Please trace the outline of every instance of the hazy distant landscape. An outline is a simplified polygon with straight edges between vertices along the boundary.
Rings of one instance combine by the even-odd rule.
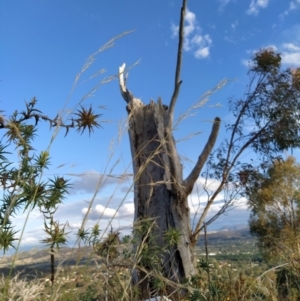
[[[256,253],[255,240],[250,234],[249,230],[242,226],[236,226],[234,227],[225,227],[219,231],[208,233],[207,237],[209,253],[214,253],[219,256],[215,258],[221,258],[226,255],[247,252]],[[19,272],[27,276],[49,277],[50,271],[50,257],[49,249],[31,249],[33,250],[20,252],[17,255],[15,263],[14,273]],[[92,247],[82,247],[79,249],[66,247],[62,247],[55,253],[56,265],[63,266],[87,265],[92,264],[99,258],[92,252]],[[6,275],[9,273],[11,264],[13,260],[13,255],[0,258],[0,274],[2,273]],[[204,243],[204,237],[202,236],[197,244],[197,252],[200,257],[205,252]]]

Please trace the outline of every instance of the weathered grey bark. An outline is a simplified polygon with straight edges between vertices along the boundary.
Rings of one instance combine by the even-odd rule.
[[[216,118],[212,128],[212,132],[204,149],[190,175],[184,181],[182,177],[182,168],[176,148],[175,141],[172,134],[174,110],[181,83],[180,74],[182,56],[184,19],[187,0],[183,0],[179,30],[179,38],[174,91],[171,99],[169,108],[161,103],[160,98],[156,104],[153,100],[147,105],[137,98],[128,90],[124,81],[125,63],[119,69],[119,83],[122,96],[127,103],[127,111],[129,115],[129,136],[133,162],[134,184],[135,221],[150,217],[157,223],[152,232],[157,247],[167,251],[162,253],[162,268],[165,277],[179,284],[184,279],[189,278],[196,273],[194,258],[194,246],[196,242],[195,237],[192,233],[190,225],[190,210],[188,204],[188,196],[191,192],[204,164],[213,148],[218,134],[220,119]],[[136,277],[140,284],[142,298],[148,298],[151,287],[151,278],[142,271],[138,271]],[[180,233],[177,245],[167,247],[166,232],[175,229]]]
[[[156,245],[165,250],[167,243],[165,233],[171,229],[177,229],[180,233],[178,245],[171,247],[163,255],[163,269],[166,277],[175,282],[181,282],[184,278],[188,278],[195,273],[193,249],[195,243],[190,226],[190,212],[187,199],[206,159],[215,143],[219,126],[219,119],[216,119],[211,135],[205,148],[191,174],[183,181],[182,176],[182,169],[173,137],[168,133],[172,132],[168,129],[169,111],[166,106],[163,106],[160,100],[156,103],[152,101],[148,105],[144,105],[140,100],[135,98],[125,86],[123,76],[125,65],[119,68],[121,94],[128,104],[127,109],[129,116],[129,133],[134,173],[134,186],[135,220],[143,218],[154,218],[156,225],[153,230]],[[146,285],[144,280],[144,290],[149,292],[150,280]]]

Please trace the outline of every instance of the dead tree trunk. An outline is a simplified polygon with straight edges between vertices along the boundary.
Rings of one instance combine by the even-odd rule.
[[[127,110],[129,114],[129,134],[133,161],[134,181],[135,221],[147,218],[154,218],[156,225],[153,229],[156,247],[166,251],[163,255],[163,265],[164,275],[169,279],[175,282],[179,282],[195,274],[193,248],[196,241],[193,237],[190,226],[190,212],[187,198],[190,193],[203,165],[215,142],[219,126],[219,119],[216,119],[211,136],[193,171],[186,180],[182,180],[182,169],[173,137],[168,129],[169,109],[159,101],[155,104],[152,100],[149,105],[144,105],[140,100],[135,98],[125,87],[123,79],[124,65],[120,69],[120,85],[123,96],[127,103]],[[180,232],[178,244],[166,250],[167,243],[165,234],[173,228]],[[150,281],[143,282],[143,290],[149,292],[151,285]],[[139,280],[145,275],[142,271]]]
[[[166,140],[168,139],[165,127],[168,115],[166,110],[162,105],[160,101],[157,103],[151,102],[147,107],[137,100],[134,100],[129,103],[128,107],[130,118],[129,122],[130,126],[129,133],[134,167],[135,183],[135,220],[147,218],[154,218],[156,224],[153,229],[152,233],[155,238],[155,245],[163,250],[167,244],[165,238],[166,232],[171,229],[176,229],[180,231],[180,241],[177,247],[173,247],[168,253],[164,254],[164,268],[166,275],[170,280],[179,281],[187,276],[195,273],[193,262],[193,255],[191,243],[191,236],[189,208],[187,202],[187,195],[182,186],[181,169],[179,159],[177,154],[171,156],[167,148]],[[174,166],[180,178],[176,178],[171,174],[172,166]]]
[[[153,242],[157,248],[164,250],[161,255],[161,266],[164,276],[175,283],[180,283],[184,278],[188,278],[195,274],[194,254],[193,249],[197,239],[192,233],[190,225],[190,212],[188,204],[188,196],[191,192],[203,166],[215,143],[219,129],[220,119],[216,118],[208,141],[193,170],[184,181],[182,177],[182,168],[176,148],[175,141],[172,134],[173,120],[173,113],[181,82],[179,78],[180,74],[183,38],[183,27],[186,4],[187,0],[183,0],[179,32],[179,40],[174,92],[169,107],[163,105],[160,98],[156,104],[153,100],[147,105],[143,104],[141,100],[137,99],[126,87],[124,80],[125,63],[119,69],[119,82],[122,96],[127,103],[127,111],[129,115],[129,135],[133,162],[134,182],[135,222],[147,218],[151,218],[156,222],[152,232]],[[140,286],[142,298],[147,298],[152,288],[151,277],[146,277],[145,271],[139,270],[137,276]],[[175,229],[179,234],[176,244],[168,244],[167,233]],[[146,270],[152,266],[144,266]]]

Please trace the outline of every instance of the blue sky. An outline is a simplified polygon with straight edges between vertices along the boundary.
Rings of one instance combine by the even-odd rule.
[[[146,103],[160,96],[167,105],[173,91],[177,44],[177,31],[181,1],[169,0],[136,1],[107,0],[69,1],[49,0],[15,1],[3,0],[0,4],[0,40],[1,44],[0,63],[0,105],[7,115],[17,109],[23,109],[25,102],[36,96],[38,100],[38,107],[44,112],[53,117],[64,108],[66,114],[77,106],[86,94],[106,76],[117,75],[119,65],[125,62],[129,67],[139,61],[135,67],[130,70],[127,84],[129,89]],[[225,121],[231,116],[228,110],[228,98],[241,96],[247,83],[247,64],[254,51],[269,46],[276,48],[282,55],[284,67],[297,67],[300,62],[300,0],[202,0],[189,0],[185,26],[186,36],[181,77],[183,82],[176,109],[177,118],[199,101],[204,93],[214,87],[224,78],[234,79],[212,96],[208,103],[180,124],[174,133],[176,140],[180,140],[195,132],[202,132],[189,140],[178,143],[178,150],[181,156],[195,162],[205,143],[213,117],[218,116]],[[73,190],[55,217],[63,223],[68,221],[73,230],[79,227],[84,213],[102,175],[112,170],[113,177],[103,177],[106,181],[95,198],[88,226],[94,225],[106,205],[107,207],[100,221],[101,228],[105,227],[119,205],[121,206],[113,223],[114,227],[124,227],[132,222],[133,205],[131,193],[126,194],[131,185],[131,178],[117,178],[122,174],[131,173],[129,145],[126,130],[126,116],[125,103],[120,95],[117,79],[103,85],[81,104],[87,108],[90,104],[102,114],[103,127],[89,137],[87,133],[80,136],[74,132],[64,138],[64,132],[59,133],[51,148],[52,165],[45,175],[69,175],[73,182]],[[36,244],[43,236],[41,215],[35,210],[30,216],[24,237],[23,245]],[[72,90],[73,83],[89,55],[93,54],[110,39],[128,30],[135,31],[116,40],[114,47],[98,54],[94,63],[80,78],[76,90]],[[247,223],[248,215],[244,201],[240,206],[216,222],[211,229],[230,224]],[[49,144],[52,134],[47,124],[40,127],[39,135],[36,141],[36,150],[45,150]],[[87,80],[96,72],[104,68],[107,72],[99,77]],[[20,214],[15,220],[18,227],[24,222],[24,215]],[[192,164],[185,161],[184,173],[188,172]],[[218,142],[222,141],[226,134],[223,127]],[[192,198],[195,203],[200,202],[195,193]],[[211,213],[215,212],[221,204],[215,204]]]

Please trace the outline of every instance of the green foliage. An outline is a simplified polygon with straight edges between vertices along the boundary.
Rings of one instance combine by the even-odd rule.
[[[15,233],[16,235],[17,231],[14,231],[12,227],[10,225],[6,225],[6,227],[1,227],[0,232],[0,249],[2,249],[4,253],[11,247],[14,247],[13,243],[17,240],[15,237]]]
[[[207,273],[209,270],[209,262],[208,262],[203,258],[202,257],[199,261],[198,266],[197,264],[197,268],[205,270]]]
[[[84,241],[82,242],[87,243],[89,238],[90,233],[88,232],[90,231],[83,229],[85,228],[81,228],[77,231],[76,235],[78,239]]]
[[[297,298],[297,295],[299,298],[300,286],[300,277],[298,273],[296,274],[292,271],[288,269],[284,268],[280,268],[276,273],[276,286],[278,291],[278,295],[281,300],[288,300],[292,299],[292,300]]]
[[[44,225],[45,229],[44,229],[47,235],[47,237],[46,238],[42,240],[42,242],[50,246],[51,249],[55,247],[55,248],[59,249],[60,246],[66,244],[67,240],[66,236],[67,234],[65,231],[65,224],[62,228],[58,221],[54,221],[52,216],[51,215],[49,225],[48,225],[45,220]]]
[[[151,271],[155,271],[159,273],[162,271],[162,263],[161,259],[165,250],[162,250],[156,243],[156,238],[154,232],[155,227],[157,226],[154,220],[150,218],[145,217],[145,218],[139,220],[135,225],[134,234],[134,239],[133,237],[134,242],[138,241],[139,243],[138,256],[139,254],[139,265],[140,265],[147,270]]]
[[[202,295],[200,291],[196,290],[197,291],[192,292],[190,296],[189,295],[189,300],[192,301],[203,301],[207,300],[205,296]]]
[[[294,76],[291,70],[281,70],[281,58],[279,54],[270,49],[263,49],[254,55],[253,62],[254,65],[249,69],[250,83],[244,98],[230,101],[230,109],[236,119],[234,123],[225,125],[230,132],[232,138],[224,144],[224,149],[220,149],[218,155],[220,171],[224,170],[224,164],[228,164],[227,168],[231,166],[230,164],[238,164],[239,162],[230,162],[222,155],[221,151],[230,156],[237,154],[250,147],[260,156],[271,158],[284,150],[291,148],[295,148],[300,146],[300,137],[299,133],[300,91],[293,83]],[[214,166],[218,171],[218,165]]]
[[[76,235],[78,239],[78,240],[83,241],[85,245],[92,245],[94,248],[99,243],[100,237],[100,232],[99,225],[97,224],[95,224],[93,228],[90,230],[88,229],[86,230],[83,228],[78,229],[78,231]]]
[[[293,86],[297,89],[300,89],[300,67],[299,67],[295,69],[293,69],[291,70],[292,76],[292,82]]]
[[[212,300],[220,300],[221,298],[224,294],[224,292],[221,286],[221,285],[216,282],[217,283],[212,283],[209,288],[209,295],[211,296]]]
[[[70,128],[75,128],[82,133],[87,129],[91,132],[94,127],[99,127],[97,119],[100,115],[93,113],[92,108],[86,111],[83,107],[76,112],[77,119],[71,118],[71,123],[67,124],[57,115],[53,120],[36,108],[37,99],[33,98],[30,102],[25,103],[26,109],[20,112],[16,111],[7,119],[0,115],[1,129],[5,131],[6,144],[3,145],[3,139],[1,140],[0,151],[0,180],[4,190],[0,211],[0,248],[5,254],[9,247],[14,247],[13,243],[17,240],[15,231],[10,218],[16,214],[20,210],[31,212],[30,211],[37,207],[44,217],[44,229],[46,233],[46,238],[41,241],[50,247],[51,275],[51,282],[54,283],[55,267],[54,248],[58,249],[67,242],[67,234],[65,230],[66,224],[60,225],[58,221],[54,221],[53,215],[66,196],[70,186],[67,179],[56,176],[51,179],[44,179],[43,171],[49,167],[50,163],[50,158],[48,150],[42,151],[37,154],[32,144],[37,136],[39,121],[42,120],[50,122],[50,127],[65,128],[67,134]],[[9,153],[5,151],[7,147],[14,146],[19,156],[19,164],[16,168],[6,157]]]
[[[174,228],[169,228],[168,231],[167,230],[165,234],[166,242],[169,244],[167,245],[173,246],[177,246],[177,244],[179,240],[179,236],[181,235],[179,230]]]
[[[256,72],[269,72],[273,70],[276,70],[280,68],[281,60],[281,55],[277,53],[271,48],[267,49],[264,49],[259,51],[254,55],[253,60],[254,65],[250,69]]]
[[[84,292],[82,292],[79,296],[79,300],[84,301],[97,301],[98,299],[97,295],[97,291],[95,287],[95,285],[89,285]]]
[[[225,124],[230,137],[224,140],[220,147],[211,154],[207,163],[207,169],[202,175],[220,182],[219,188],[210,197],[211,203],[222,190],[226,196],[223,207],[214,217],[207,221],[207,226],[219,216],[226,211],[237,197],[244,195],[244,186],[250,177],[254,177],[257,171],[266,168],[269,162],[282,155],[282,152],[291,148],[300,148],[300,95],[298,71],[286,70],[281,69],[281,56],[272,49],[262,49],[254,55],[249,72],[250,81],[243,98],[229,100],[230,110],[234,117],[232,122]],[[251,153],[246,162],[241,161],[245,152]]]
[[[213,257],[217,260],[223,260],[227,261],[228,260],[232,262],[249,262],[258,263],[262,263],[263,259],[260,253],[252,254],[238,253],[240,254],[217,254]]]
[[[94,250],[97,254],[101,256],[109,262],[114,259],[118,257],[119,253],[117,249],[117,248],[120,243],[120,233],[111,229],[110,233],[108,234],[106,238],[103,239],[103,241],[99,241],[94,244]]]
[[[300,274],[300,256],[299,252],[300,236],[300,164],[296,162],[295,157],[289,157],[285,160],[275,160],[269,166],[265,173],[248,181],[246,188],[247,193],[251,210],[251,214],[249,224],[251,233],[257,237],[258,241],[258,246],[264,258],[268,261],[274,264],[285,263],[289,265],[289,269],[282,269],[277,272],[277,285],[278,291],[284,301],[292,295],[291,291],[296,291],[300,294],[300,279],[298,275]]]
[[[131,242],[132,238],[132,236],[130,235],[126,235],[124,236],[123,236],[121,240],[123,244],[127,244]]]
[[[252,147],[256,151],[267,155],[285,150],[291,147],[295,148],[300,146],[299,126],[300,91],[293,83],[293,75],[291,70],[281,70],[281,58],[279,54],[270,49],[264,49],[255,54],[253,59],[254,64],[250,72],[254,71],[255,79],[254,84],[256,84],[255,88],[249,92],[246,102],[242,100],[239,104],[239,109],[243,111],[244,125],[249,124],[253,120],[256,127],[250,132],[250,137],[254,138]]]
[[[270,165],[265,174],[261,174],[261,176],[252,182],[248,182],[247,189],[247,193],[251,210],[251,215],[249,224],[251,232],[257,236],[259,248],[266,259],[286,262],[290,262],[294,268],[300,269],[299,261],[300,225],[300,166],[293,157],[289,157],[285,160],[276,160]]]
[[[57,115],[53,120],[36,108],[37,101],[34,97],[30,102],[25,102],[25,110],[21,111],[16,111],[7,118],[2,115],[0,117],[0,129],[5,132],[0,142],[0,182],[3,188],[3,192],[2,201],[0,207],[0,248],[4,253],[11,247],[16,240],[16,232],[10,218],[15,215],[21,210],[29,212],[37,207],[44,216],[45,222],[44,221],[45,231],[49,237],[42,241],[53,247],[66,243],[65,232],[65,226],[60,227],[58,223],[53,221],[53,215],[66,196],[70,186],[67,179],[57,176],[46,180],[42,172],[50,166],[50,158],[49,151],[45,150],[37,153],[32,145],[37,137],[39,122],[44,121],[49,122],[50,127],[64,128],[67,134],[70,128],[75,128],[82,133],[87,129],[90,133],[95,128],[100,126],[97,120],[100,115],[94,113],[91,107],[87,110],[82,107],[76,113],[76,119],[71,118],[70,123],[66,123]],[[18,156],[19,161],[17,166],[8,160],[8,156],[11,155],[6,149],[14,149]]]

